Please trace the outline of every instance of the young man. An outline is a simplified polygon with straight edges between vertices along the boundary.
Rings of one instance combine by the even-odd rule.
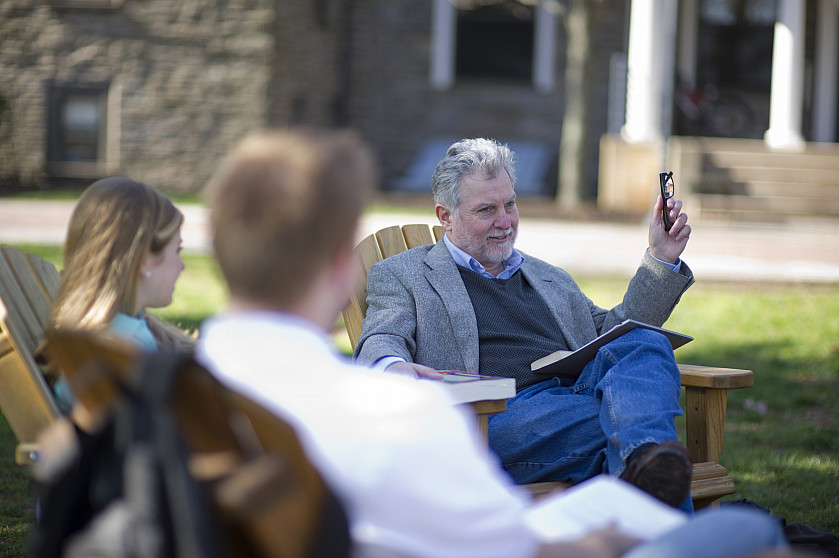
[[[464,415],[433,382],[421,383],[356,367],[334,351],[328,335],[353,283],[358,266],[354,251],[357,222],[375,179],[371,155],[353,133],[298,130],[259,133],[245,139],[228,157],[208,185],[215,251],[231,295],[229,312],[204,324],[197,355],[226,385],[255,399],[293,424],[309,456],[346,505],[358,556],[405,556],[434,558],[615,557],[634,546],[641,557],[664,555],[674,547],[699,550],[711,531],[725,541],[716,556],[734,556],[782,543],[778,528],[764,517],[742,514],[693,520],[690,529],[678,529],[659,541],[636,546],[637,541],[611,530],[597,531],[576,542],[542,544],[523,522],[529,505],[485,448],[472,418]]]

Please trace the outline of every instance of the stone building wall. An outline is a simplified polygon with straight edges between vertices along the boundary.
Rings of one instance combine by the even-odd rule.
[[[408,168],[420,147],[430,139],[490,136],[505,140],[539,141],[558,152],[564,111],[565,25],[563,11],[557,22],[555,90],[541,94],[526,84],[473,84],[458,82],[448,91],[433,91],[429,79],[432,38],[432,2],[428,0],[124,0],[114,9],[58,8],[43,0],[0,0],[0,101],[6,100],[6,109],[0,112],[0,182],[47,185],[47,116],[48,84],[109,83],[112,107],[108,174],[121,173],[166,190],[196,191],[203,184],[231,143],[253,128],[301,124],[354,127],[372,145],[382,169],[384,188],[392,187]],[[591,111],[589,153],[593,178],[597,168],[597,139],[605,131],[608,54],[622,46],[626,0],[601,0],[601,16],[595,23],[595,54],[590,75],[591,94],[599,108]]]
[[[269,92],[270,113],[268,118],[270,124],[283,126],[300,124],[330,127],[346,123],[346,106],[348,94],[345,90],[347,50],[345,46],[350,21],[348,9],[351,3],[346,0],[316,0],[300,1],[278,0],[277,5],[277,15],[275,29],[275,61]]]
[[[435,118],[437,110],[429,84],[429,65],[431,45],[431,2],[426,0],[406,0],[398,2],[389,2],[381,0],[356,0],[349,43],[350,65],[346,89],[350,94],[349,124],[359,130],[377,153],[383,170],[383,183],[387,184],[403,172],[420,143],[435,131],[429,122]]]
[[[36,0],[0,0],[0,94],[6,101],[6,109],[0,117],[0,180],[25,184],[46,184],[47,107],[48,83],[61,85],[109,83],[109,141],[108,174],[122,173],[162,189],[188,191],[201,187],[228,146],[250,129],[265,125],[268,108],[268,90],[274,54],[274,0],[179,0],[125,0],[120,7],[109,9],[59,8]]]

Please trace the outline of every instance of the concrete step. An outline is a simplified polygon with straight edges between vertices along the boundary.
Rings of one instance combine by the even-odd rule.
[[[710,151],[708,161],[711,165],[723,168],[755,168],[778,169],[805,171],[831,171],[839,173],[839,160],[835,150],[829,151],[825,149],[824,152],[807,152],[797,153],[770,151],[762,152],[744,151]]]
[[[775,214],[776,216],[791,215],[813,215],[839,217],[839,198],[833,200],[786,197],[772,197],[741,195],[709,194],[701,194],[697,196],[701,214],[704,216],[727,211]]]
[[[822,185],[828,187],[839,185],[839,169],[832,170],[818,169],[798,169],[763,167],[729,167],[722,169],[716,169],[712,172],[705,173],[709,176],[727,176],[732,182],[766,182],[771,181],[781,183],[788,183],[794,191],[796,184]]]
[[[779,197],[783,198],[792,197],[803,199],[826,200],[839,200],[839,181],[831,184],[761,181],[750,181],[748,182],[738,183],[734,194],[762,197]]]
[[[717,177],[704,177],[704,181],[696,190],[701,194],[709,194],[802,199],[815,200],[839,200],[839,183],[833,184],[820,184],[753,180],[742,182],[733,182],[727,178]]]
[[[782,151],[772,150],[759,140],[695,138],[681,144],[684,153],[698,162],[699,175],[694,175],[692,186],[702,217],[776,222],[808,216],[839,218],[839,144],[807,143],[801,151]]]

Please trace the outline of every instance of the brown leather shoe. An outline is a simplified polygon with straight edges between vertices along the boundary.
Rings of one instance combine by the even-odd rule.
[[[668,441],[658,444],[644,445],[634,451],[628,459],[626,469],[619,477],[634,485],[662,501],[674,507],[680,506],[688,496],[690,486],[692,467],[686,448],[676,441]]]

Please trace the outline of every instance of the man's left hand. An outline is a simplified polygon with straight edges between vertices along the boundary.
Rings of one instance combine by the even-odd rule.
[[[664,262],[673,263],[677,261],[684,250],[691,233],[691,228],[687,223],[687,215],[681,212],[682,204],[681,200],[668,199],[666,203],[671,221],[674,223],[669,231],[664,230],[662,211],[664,204],[663,198],[659,195],[650,219],[649,236],[649,245],[650,255]]]

